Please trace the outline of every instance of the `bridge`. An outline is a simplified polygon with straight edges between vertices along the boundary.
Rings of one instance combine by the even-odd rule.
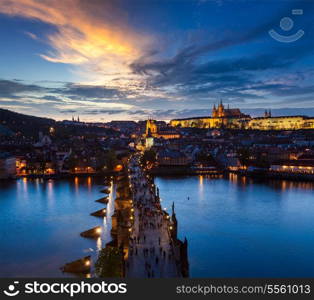
[[[153,179],[141,164],[140,155],[134,155],[129,159],[125,174],[117,179],[117,197],[115,200],[115,211],[112,217],[112,232],[113,241],[107,244],[106,248],[115,247],[113,248],[120,249],[123,261],[122,266],[123,270],[121,272],[124,277],[141,278],[156,278],[189,277],[189,268],[187,254],[187,239],[183,242],[177,238],[177,232],[178,224],[173,203],[171,216],[161,207],[159,191],[155,184]]]

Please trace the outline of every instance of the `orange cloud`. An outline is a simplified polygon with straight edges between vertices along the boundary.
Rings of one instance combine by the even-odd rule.
[[[76,65],[80,67],[79,69],[82,75],[88,70],[90,74],[95,73],[98,75],[93,79],[101,79],[108,82],[112,81],[117,75],[130,76],[128,65],[133,61],[139,58],[151,43],[150,38],[132,29],[128,26],[126,16],[110,1],[58,0],[0,0],[0,13],[12,16],[17,16],[41,21],[52,25],[56,27],[56,32],[47,36],[48,43],[51,45],[52,49],[49,53],[41,54],[42,58],[48,61],[56,63],[64,63]]]

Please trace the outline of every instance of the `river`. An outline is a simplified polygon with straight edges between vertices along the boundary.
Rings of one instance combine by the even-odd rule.
[[[187,237],[189,244],[190,277],[314,277],[314,183],[296,183],[285,181],[255,181],[231,175],[227,178],[211,178],[202,176],[182,177],[157,177],[156,182],[160,190],[163,206],[169,210],[174,200],[179,227],[179,238]],[[101,209],[104,205],[94,201],[104,195],[99,192],[103,187],[103,180],[92,178],[75,178],[67,180],[22,179],[0,183],[0,266],[0,277],[36,276],[51,277],[70,276],[60,272],[59,268],[65,263],[87,255],[96,256],[98,250],[110,240],[110,217],[113,211],[114,190],[113,185],[110,201],[107,207],[108,215],[104,220],[90,216],[91,212]],[[98,225],[103,226],[102,238],[95,241],[79,237],[80,232]]]

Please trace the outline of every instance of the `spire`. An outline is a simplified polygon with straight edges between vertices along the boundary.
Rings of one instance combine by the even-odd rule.
[[[175,215],[175,206],[173,201],[172,206],[172,215]]]

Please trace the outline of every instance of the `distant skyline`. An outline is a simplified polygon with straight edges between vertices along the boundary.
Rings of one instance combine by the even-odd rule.
[[[138,120],[150,117],[167,120],[177,118],[209,115],[213,105],[221,100],[232,107],[238,107],[254,116],[261,115],[265,109],[272,109],[275,115],[314,115],[314,2],[310,0],[299,1],[291,0],[185,0],[133,1],[115,0],[63,0],[7,0],[0,2],[0,107],[27,114],[63,120],[79,116],[82,121],[103,121],[129,119]],[[303,29],[305,35],[295,42],[283,43],[271,38],[268,32],[272,29],[284,36],[289,36]],[[290,17],[294,22],[293,28],[284,27],[284,17]],[[302,9],[303,14],[293,15],[292,9]]]

